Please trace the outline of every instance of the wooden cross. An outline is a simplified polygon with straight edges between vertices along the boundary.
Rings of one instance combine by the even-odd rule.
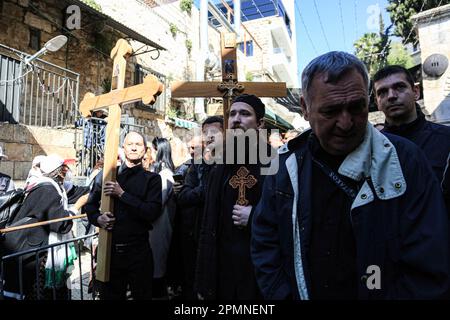
[[[144,79],[144,83],[132,87],[124,88],[125,83],[126,59],[132,52],[132,48],[127,41],[123,39],[119,39],[111,52],[111,57],[114,61],[111,85],[111,92],[98,96],[91,93],[86,93],[83,100],[80,105],[80,112],[84,117],[88,117],[93,111],[104,108],[109,108],[108,122],[106,129],[106,135],[105,152],[103,174],[103,185],[101,197],[101,213],[109,212],[113,213],[113,199],[109,196],[105,196],[103,189],[106,181],[116,181],[116,176],[117,160],[120,135],[121,105],[141,100],[146,104],[153,104],[156,100],[157,96],[163,91],[163,85],[153,76],[148,76]],[[110,273],[110,257],[112,234],[110,231],[100,228],[99,233],[99,242],[97,252],[97,258],[96,279],[103,282],[108,282]]]
[[[245,167],[242,166],[237,172],[237,175],[235,175],[230,179],[229,183],[234,189],[239,188],[238,198],[236,204],[243,206],[248,206],[249,202],[246,198],[246,188],[252,188],[257,183],[257,179],[253,175],[249,175],[249,170]]]
[[[287,96],[287,89],[285,83],[262,82],[238,82],[237,77],[236,37],[234,33],[221,33],[221,40],[222,70],[222,82],[176,82],[172,84],[172,97],[178,98],[185,97],[223,97],[224,128],[228,128],[228,114],[232,99],[236,96],[244,93],[249,94],[253,94],[259,97],[283,97]]]

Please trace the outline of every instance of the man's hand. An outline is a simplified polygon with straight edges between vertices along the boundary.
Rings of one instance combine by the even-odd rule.
[[[97,222],[100,227],[109,231],[110,231],[113,229],[114,225],[116,219],[115,218],[111,212],[105,212],[105,213],[100,215],[97,219]]]
[[[74,207],[77,211],[81,209],[87,202],[89,195],[89,193],[86,194],[82,196],[75,202]]]
[[[173,185],[173,191],[175,195],[179,194],[183,186],[183,184],[179,181],[175,181],[175,183]]]
[[[118,182],[112,181],[107,181],[109,182],[105,182],[104,189],[104,194],[108,196],[121,197],[124,192]]]
[[[246,206],[234,205],[232,213],[232,218],[235,226],[243,227],[247,226],[250,213],[251,213],[252,207],[253,206]]]

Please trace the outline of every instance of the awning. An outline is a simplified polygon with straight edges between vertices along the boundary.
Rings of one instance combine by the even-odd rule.
[[[266,106],[266,111],[264,119],[267,125],[266,127],[272,127],[280,129],[282,131],[286,131],[294,128],[292,125],[282,118],[280,116],[276,115],[274,111],[270,108]]]
[[[170,118],[174,121],[174,125],[177,127],[189,129],[195,128],[199,127],[198,123],[182,119],[178,118]]]
[[[141,34],[135,31],[129,27],[119,22],[110,16],[103,13],[99,11],[82,0],[66,0],[70,3],[76,4],[85,10],[99,16],[104,19],[106,24],[115,29],[125,34],[134,40],[135,40],[159,50],[166,50],[165,48],[157,44]]]
[[[277,103],[282,105],[292,112],[302,114],[300,106],[301,89],[299,88],[288,88],[287,91],[287,96],[285,97],[274,98]]]

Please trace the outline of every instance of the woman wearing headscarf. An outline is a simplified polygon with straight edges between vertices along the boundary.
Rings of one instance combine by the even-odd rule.
[[[67,196],[63,186],[66,170],[63,159],[56,155],[51,155],[40,159],[40,169],[42,176],[35,176],[32,180],[33,186],[29,191],[13,223],[10,227],[68,217],[74,213],[68,209]],[[67,220],[42,226],[19,230],[5,234],[2,244],[6,254],[9,254],[45,246],[49,244],[49,238],[52,243],[52,235],[66,234],[72,229],[72,220]],[[40,266],[41,272],[47,259],[47,250],[39,252],[39,258],[38,262],[34,253],[22,256],[23,266],[23,292],[24,298],[32,300],[36,299],[37,290],[43,290],[45,277],[40,276],[40,283],[36,283],[36,263]],[[8,277],[4,289],[11,292],[14,297],[18,298],[20,294],[19,285],[17,260],[13,260],[5,265],[5,276]]]

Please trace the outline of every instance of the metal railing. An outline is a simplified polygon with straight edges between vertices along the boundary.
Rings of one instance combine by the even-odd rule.
[[[27,54],[0,44],[0,121],[45,127],[62,127],[73,126],[78,114],[79,84],[79,74],[40,59],[35,59],[32,66],[24,66],[23,59]]]
[[[104,119],[92,117],[88,118],[80,118],[77,122],[78,127],[82,129],[81,142],[80,139],[79,132],[75,133],[77,134],[76,141],[80,141],[76,144],[81,145],[77,154],[78,162],[78,170],[77,174],[80,176],[89,176],[99,160],[104,158],[104,151],[106,136],[106,127],[107,123]],[[120,145],[122,145],[124,138],[129,131],[136,131],[144,135],[145,135],[145,126],[131,123],[122,122],[121,121],[120,140]]]
[[[87,285],[83,281],[83,277],[82,262],[82,240],[93,239],[97,237],[99,233],[95,233],[83,236],[41,247],[27,250],[11,254],[0,257],[0,299],[11,298],[21,300],[33,298],[39,300],[55,300],[59,299],[68,300],[85,300]],[[59,246],[64,246],[65,252],[65,259],[68,260],[70,243],[76,245],[76,249],[78,262],[78,279],[77,283],[73,283],[68,276],[65,286],[57,288],[56,283],[55,258],[55,248]],[[43,265],[42,260],[50,248],[52,269],[50,271],[51,278],[50,285],[45,288],[45,284],[42,278],[46,276],[42,269]],[[34,256],[34,283],[30,287],[30,283],[25,283],[33,280],[30,276],[29,271],[24,271],[24,256]],[[93,244],[90,240],[90,275],[94,274]],[[10,274],[7,271],[7,263],[14,261],[18,263],[9,267]],[[96,290],[92,290],[92,298],[88,300],[95,300]],[[11,282],[13,289],[19,292],[12,292],[8,291]],[[31,287],[34,292],[29,292]],[[16,265],[19,271],[15,270]],[[28,276],[23,275],[28,272]],[[13,285],[18,283],[18,287]],[[29,261],[26,265],[30,265]],[[12,274],[14,270],[17,272]]]
[[[134,83],[137,84],[143,83],[143,79],[148,75],[152,75],[156,77],[164,86],[163,92],[160,95],[156,100],[155,104],[151,106],[145,105],[141,102],[138,102],[136,106],[139,108],[155,110],[158,113],[163,114],[165,113],[166,103],[167,80],[166,76],[151,69],[143,66],[139,64],[136,64],[135,69],[135,76]]]

